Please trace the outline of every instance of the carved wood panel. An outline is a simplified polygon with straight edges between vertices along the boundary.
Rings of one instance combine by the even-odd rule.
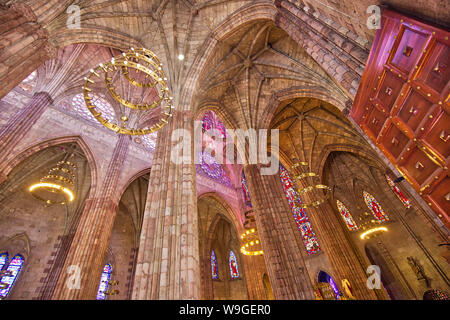
[[[449,228],[450,184],[449,172],[450,156],[450,43],[449,38],[450,32],[427,24],[390,10],[385,10],[382,15],[381,27],[377,32],[350,115],[369,137],[427,202]]]

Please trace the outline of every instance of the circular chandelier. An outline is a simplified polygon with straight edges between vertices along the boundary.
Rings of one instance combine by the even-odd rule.
[[[254,256],[263,254],[262,245],[259,236],[258,231],[255,225],[255,218],[253,210],[248,210],[250,211],[245,212],[245,217],[246,219],[244,223],[244,228],[248,230],[240,236],[244,244],[241,247],[241,253],[245,255],[254,255]]]
[[[297,206],[304,209],[309,208],[314,208],[319,206],[324,203],[329,197],[331,193],[331,189],[327,186],[319,183],[315,183],[314,180],[318,180],[319,176],[313,172],[309,171],[309,164],[306,162],[296,161],[296,159],[293,159],[294,163],[291,168],[294,174],[294,182],[297,182],[301,180],[305,181],[308,186],[304,188],[297,190],[300,197],[304,194],[308,193],[312,194],[312,200],[308,203],[297,204],[299,205]]]
[[[37,199],[45,202],[48,204],[64,204],[74,200],[73,183],[75,176],[74,171],[77,167],[72,162],[66,161],[59,161],[56,166],[50,169],[47,175],[41,178],[39,182],[34,184],[29,187],[29,192]]]
[[[90,70],[89,74],[84,78],[83,95],[87,107],[97,121],[107,128],[120,134],[135,135],[146,135],[157,131],[167,124],[169,119],[172,115],[173,99],[170,94],[165,75],[159,58],[152,52],[144,48],[131,48],[131,49],[113,58],[109,62],[102,63]],[[95,97],[103,90],[103,97],[109,95],[109,101],[114,101],[114,111],[112,116],[101,112],[100,108],[95,103]]]

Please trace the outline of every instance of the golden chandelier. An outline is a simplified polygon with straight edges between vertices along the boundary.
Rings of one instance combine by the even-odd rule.
[[[256,225],[255,215],[253,210],[249,210],[244,214],[246,219],[244,223],[244,228],[248,230],[240,236],[244,244],[242,245],[240,250],[242,254],[247,255],[262,255],[263,253],[262,246]]]
[[[89,75],[84,78],[83,95],[87,107],[97,121],[109,129],[121,134],[134,135],[144,135],[155,132],[167,124],[169,119],[172,115],[173,103],[161,63],[158,57],[152,52],[144,48],[131,48],[131,49],[113,58],[108,62],[102,63],[90,70]],[[96,105],[96,96],[102,89],[105,93],[104,95],[107,101],[106,93],[109,93],[110,101],[114,103],[112,116]]]
[[[308,203],[304,203],[298,204],[298,207],[305,209],[308,208],[314,208],[319,206],[324,203],[330,197],[331,189],[327,186],[313,181],[319,179],[319,176],[313,172],[309,171],[309,164],[306,162],[298,161],[294,158],[293,160],[294,164],[290,167],[294,175],[294,182],[297,182],[301,180],[305,181],[308,186],[297,190],[300,197],[302,197],[303,194],[310,193],[312,200]]]
[[[74,200],[73,183],[75,176],[74,171],[76,168],[75,164],[69,161],[59,161],[56,166],[49,170],[48,174],[41,178],[39,182],[34,184],[29,187],[29,192],[37,199],[45,202],[48,204],[64,204]]]

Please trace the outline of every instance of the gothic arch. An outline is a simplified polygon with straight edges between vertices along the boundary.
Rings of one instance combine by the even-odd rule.
[[[337,99],[334,95],[329,89],[319,85],[311,85],[306,86],[296,86],[281,90],[272,94],[269,101],[267,105],[264,109],[260,118],[259,128],[270,128],[270,124],[281,102],[286,100],[300,98],[315,98],[326,102],[334,106],[342,111],[345,107],[344,95],[341,100]]]
[[[9,238],[2,243],[0,243],[0,252],[6,251],[11,255],[21,254],[24,258],[26,263],[29,256],[31,252],[31,241],[28,236],[26,232],[22,232],[24,233],[17,234]]]
[[[142,170],[136,173],[131,177],[128,180],[121,188],[119,193],[119,198],[121,198],[123,194],[130,185],[137,179],[147,174],[150,174],[151,170],[151,167]]]
[[[6,176],[11,172],[13,168],[26,159],[40,151],[50,147],[66,143],[77,143],[82,150],[88,162],[90,168],[91,178],[91,193],[96,187],[98,176],[98,167],[94,155],[90,149],[88,145],[81,136],[69,136],[67,137],[62,137],[44,141],[20,151],[17,151],[5,165],[0,170]]]
[[[198,84],[198,80],[202,72],[207,61],[209,60],[217,46],[226,36],[230,35],[239,28],[248,23],[251,23],[257,20],[268,20],[275,21],[276,11],[277,11],[274,5],[268,1],[264,3],[253,3],[243,7],[239,10],[235,12],[221,23],[211,32],[209,37],[205,41],[198,51],[203,53],[196,56],[192,65],[193,67],[189,71],[187,77],[187,81],[182,92],[181,92],[179,105],[184,109],[189,109],[192,104]]]
[[[229,220],[236,230],[238,232],[242,229],[242,225],[238,217],[231,206],[217,193],[215,192],[206,192],[200,195],[196,198],[199,200],[203,198],[210,197],[212,198],[221,204],[228,214],[227,220]],[[214,221],[214,223],[218,223],[218,219],[217,221]],[[210,224],[213,225],[213,223]]]

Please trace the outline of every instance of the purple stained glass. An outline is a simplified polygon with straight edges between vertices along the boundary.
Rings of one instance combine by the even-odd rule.
[[[6,288],[0,290],[0,300],[6,298],[10,292],[15,282],[16,281],[20,271],[22,268],[24,261],[24,260],[23,256],[19,254],[19,255],[14,256],[7,268],[6,271],[10,273],[9,275],[1,277],[0,282],[7,285]]]
[[[314,254],[320,251],[320,247],[318,242],[317,237],[312,229],[310,222],[304,209],[299,207],[301,200],[297,192],[294,188],[293,182],[288,171],[280,164],[280,176],[282,183],[283,189],[292,211],[292,213],[297,224],[297,226],[301,234],[302,240],[306,248],[307,253],[310,255]]]
[[[213,129],[217,129],[222,135],[222,139],[226,137],[226,131],[225,127],[221,121],[217,118],[216,114],[212,111],[208,111],[204,116],[202,122],[203,122],[202,127],[204,131],[209,131]]]
[[[201,175],[205,176],[214,180],[221,184],[231,188],[233,187],[231,180],[226,171],[224,170],[222,165],[218,163],[216,159],[211,154],[207,153],[202,153],[198,156],[201,160],[201,164],[196,164],[196,172]]]
[[[7,262],[9,257],[8,258],[8,254],[9,253],[5,252],[1,254],[0,255],[0,270],[2,270],[4,266],[5,266]]]
[[[211,255],[211,267],[212,279],[216,279],[215,280],[219,279],[218,270],[218,265],[216,256],[214,250],[212,250]]]
[[[107,295],[105,294],[108,289],[109,285],[109,280],[110,282],[111,276],[112,268],[110,264],[106,264],[104,267],[101,277],[101,279],[97,294],[97,300],[106,300]]]
[[[243,192],[245,204],[249,207],[253,207],[252,206],[249,189],[248,190],[248,186],[244,172],[245,171],[242,171],[241,180],[241,184]]]
[[[230,249],[229,260],[229,265],[231,278],[234,279],[239,278],[238,264],[237,261],[236,257],[233,251],[231,250]]]

